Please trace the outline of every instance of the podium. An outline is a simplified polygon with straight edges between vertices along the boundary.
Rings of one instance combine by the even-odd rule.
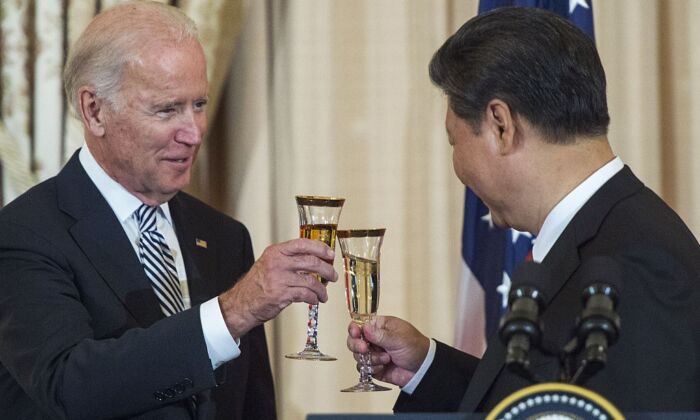
[[[398,414],[309,414],[306,420],[481,420],[486,418],[486,413],[481,413],[477,414],[471,413],[400,413]],[[695,420],[700,419],[700,413],[623,413],[626,419],[631,420]]]
[[[485,418],[486,414],[454,413],[401,413],[397,414],[311,414],[307,416],[307,420],[481,420]]]
[[[589,389],[567,383],[555,382],[548,382],[528,386],[512,393],[502,400],[488,413],[407,413],[385,414],[309,414],[306,420],[480,420],[484,419],[493,420],[581,419],[586,420],[700,420],[700,412],[622,412],[601,395]]]

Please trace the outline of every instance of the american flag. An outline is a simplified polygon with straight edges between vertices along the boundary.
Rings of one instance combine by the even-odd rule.
[[[469,353],[481,357],[486,349],[486,340],[498,327],[498,322],[506,307],[511,277],[515,267],[527,257],[532,247],[534,239],[530,234],[512,229],[504,229],[494,226],[488,209],[484,204],[471,190],[467,189],[465,199],[464,223],[462,238],[462,275],[458,297],[458,316],[456,325],[455,346]],[[567,18],[593,38],[594,34],[591,0],[481,0],[478,12],[482,13],[499,7],[516,6],[544,8]]]

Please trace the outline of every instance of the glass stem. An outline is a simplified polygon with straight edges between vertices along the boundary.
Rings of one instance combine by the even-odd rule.
[[[372,373],[373,375],[371,364],[371,352],[369,349],[369,343],[365,340],[364,333],[361,333],[361,339],[367,343],[368,347],[368,351],[365,353],[360,353],[360,383],[366,384],[372,382]]]
[[[309,304],[308,308],[309,308],[307,328],[307,338],[305,348],[305,350],[309,350],[318,351],[317,337],[318,321],[318,312],[319,308],[318,305]]]

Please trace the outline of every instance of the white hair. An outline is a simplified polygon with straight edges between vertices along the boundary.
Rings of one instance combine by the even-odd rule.
[[[64,70],[64,88],[69,102],[75,112],[79,114],[79,104],[78,91],[83,86],[91,86],[95,91],[97,97],[103,99],[116,109],[120,107],[118,93],[121,87],[123,73],[127,64],[138,62],[140,53],[145,49],[159,42],[181,43],[190,40],[198,40],[197,28],[193,21],[177,8],[163,4],[149,1],[135,1],[118,5],[99,14],[93,19],[75,43],[70,51]]]

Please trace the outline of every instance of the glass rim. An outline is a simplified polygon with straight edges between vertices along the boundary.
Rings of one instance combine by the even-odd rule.
[[[377,237],[385,235],[386,228],[376,228],[374,229],[341,229],[337,230],[336,234],[338,238],[346,238],[369,237]]]
[[[294,197],[296,198],[297,205],[325,206],[323,207],[340,207],[344,204],[345,198],[325,196],[303,195],[298,195]]]

